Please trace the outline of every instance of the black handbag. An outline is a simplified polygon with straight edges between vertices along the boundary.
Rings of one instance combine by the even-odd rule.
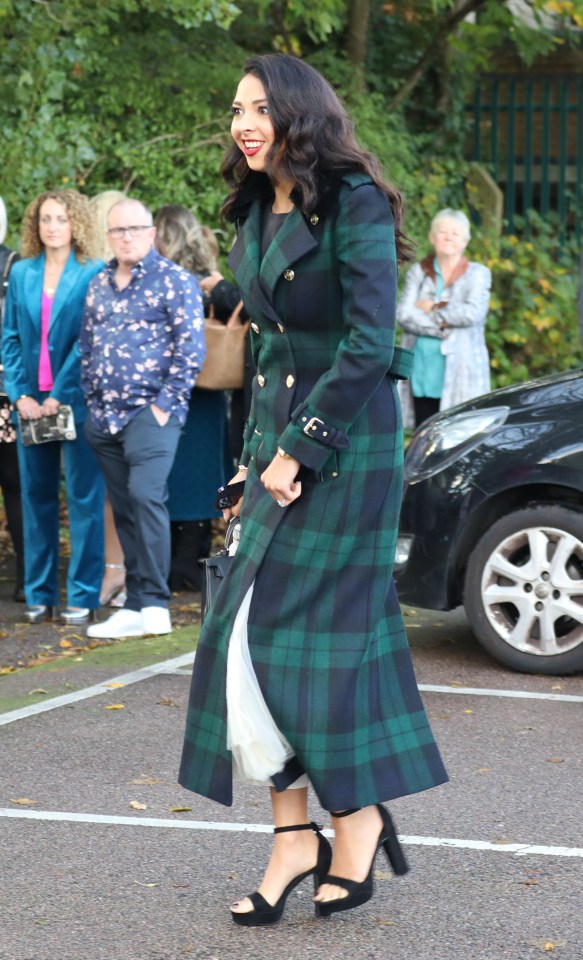
[[[228,573],[234,557],[229,555],[228,550],[234,538],[234,531],[239,525],[239,518],[235,517],[230,520],[225,537],[225,546],[217,554],[202,561],[204,572],[202,580],[201,599],[201,622],[204,622],[205,617],[221,585]]]

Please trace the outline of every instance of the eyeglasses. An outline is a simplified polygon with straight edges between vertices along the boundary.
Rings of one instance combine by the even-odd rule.
[[[127,233],[131,238],[146,230],[152,229],[152,225],[133,225],[135,226],[123,227],[116,227],[108,229],[107,232],[110,237],[114,239],[121,239]]]

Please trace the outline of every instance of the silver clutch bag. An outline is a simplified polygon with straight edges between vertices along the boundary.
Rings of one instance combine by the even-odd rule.
[[[26,446],[49,442],[76,439],[76,432],[73,411],[69,405],[61,405],[56,415],[44,416],[39,419],[23,419],[19,413],[18,418],[20,430],[21,442]]]

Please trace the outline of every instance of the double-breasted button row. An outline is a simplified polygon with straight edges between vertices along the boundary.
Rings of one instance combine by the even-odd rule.
[[[260,329],[258,325],[252,321],[251,325],[251,329],[258,335],[260,334]],[[285,328],[282,323],[277,323],[277,327],[280,333],[284,334],[285,332]]]
[[[295,277],[295,273],[293,269],[289,268],[284,271],[283,275],[285,280],[289,281],[293,281]]]

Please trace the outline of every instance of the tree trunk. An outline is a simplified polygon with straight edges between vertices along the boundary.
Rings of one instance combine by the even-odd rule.
[[[369,19],[370,13],[370,0],[350,0],[349,4],[346,43],[346,51],[349,62],[353,65],[355,72],[355,85],[357,90],[361,92],[366,89],[366,63]]]

